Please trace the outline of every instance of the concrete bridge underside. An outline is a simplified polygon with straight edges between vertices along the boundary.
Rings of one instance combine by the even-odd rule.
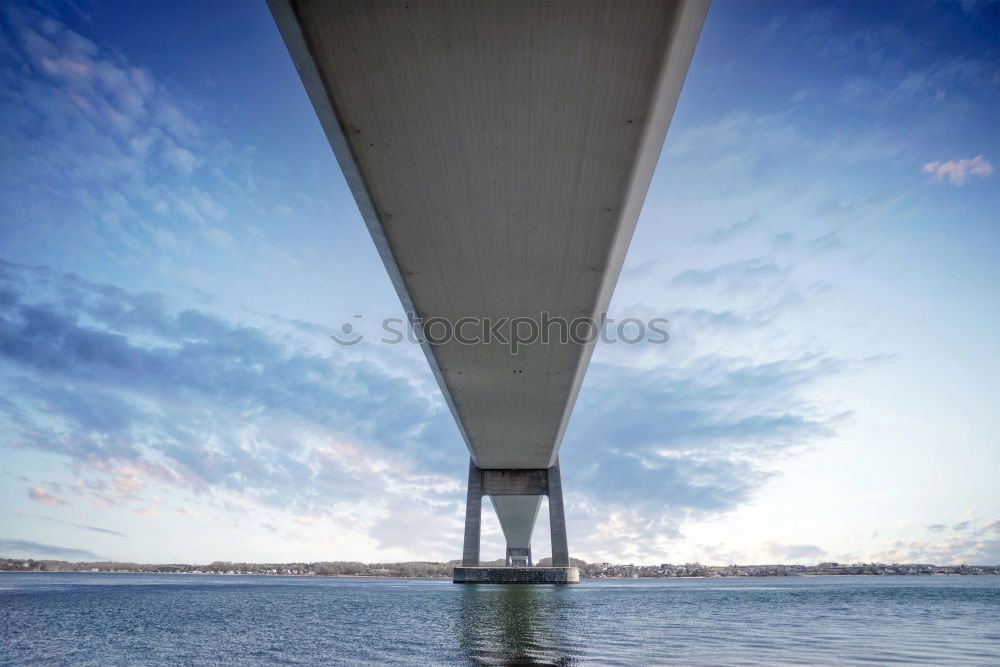
[[[464,2],[460,0],[395,2],[270,0],[270,8],[405,310],[414,315],[416,332],[431,317],[458,323],[462,318],[587,318],[600,321],[612,295],[708,6],[707,0],[660,1]],[[487,492],[498,514],[512,562],[525,558],[542,496],[549,494],[552,526],[562,526],[561,545],[566,545],[562,497],[549,488],[564,433],[593,350],[593,341],[529,342],[515,356],[505,344],[450,341],[422,346],[482,480],[500,470],[545,480],[545,486],[514,495]],[[479,564],[478,511],[470,507],[469,521],[476,520],[474,554],[467,525],[465,564]],[[558,549],[555,565],[568,565],[568,550]]]

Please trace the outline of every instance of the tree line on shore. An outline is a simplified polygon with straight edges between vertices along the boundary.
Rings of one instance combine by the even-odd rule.
[[[433,562],[366,563],[349,561],[299,562],[285,563],[260,563],[217,561],[204,565],[188,564],[157,564],[107,561],[77,562],[0,557],[0,571],[41,572],[107,572],[244,575],[400,577],[449,578],[461,561]],[[858,563],[853,564],[823,563],[816,565],[747,565],[709,566],[698,563],[650,565],[591,563],[571,558],[571,564],[579,569],[582,578],[636,578],[758,576],[842,575],[857,574],[888,575],[942,574],[957,575],[1000,575],[1000,565],[992,566]],[[502,567],[504,560],[494,560],[480,565]],[[542,567],[551,565],[551,559],[545,557],[536,564]]]

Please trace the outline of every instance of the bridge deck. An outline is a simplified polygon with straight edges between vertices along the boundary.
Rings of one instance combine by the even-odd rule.
[[[500,321],[504,318],[600,318],[611,298],[707,9],[707,2],[650,0],[573,2],[310,2],[271,0],[271,9],[405,308],[424,320],[441,317],[454,324],[467,317]],[[455,340],[423,347],[475,463],[482,468],[543,469],[553,465],[593,348],[593,342],[536,342],[523,346],[515,356],[503,342],[471,344]],[[517,514],[534,520],[535,511],[518,505]]]

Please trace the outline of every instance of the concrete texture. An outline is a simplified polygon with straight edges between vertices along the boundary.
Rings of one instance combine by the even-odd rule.
[[[506,550],[505,567],[533,567],[534,565],[532,558],[530,546],[526,548],[521,548],[508,546]]]
[[[566,567],[570,566],[565,516],[563,501],[560,467],[557,460],[556,464],[548,469],[549,506],[552,553],[552,566],[557,567]]]
[[[578,567],[456,567],[453,576],[453,583],[516,584],[577,584],[580,580]]]
[[[269,0],[271,10],[405,309],[420,318],[539,318],[542,312],[570,321],[582,316],[598,320],[610,301],[708,6],[707,1],[470,2],[459,0],[401,2]],[[483,469],[543,469],[553,465],[595,342],[527,343],[515,357],[503,342],[467,344],[455,340],[423,348],[474,460]]]
[[[491,501],[499,519],[507,548],[530,549],[532,536],[535,523],[541,503],[542,496],[491,496]]]
[[[517,496],[544,495],[548,494],[547,483],[547,474],[545,469],[536,469],[526,470],[522,469],[508,470],[486,469],[483,473],[483,487],[485,495],[494,496],[512,495]]]
[[[463,549],[463,566],[478,566],[480,561],[481,518],[482,498],[482,476],[481,471],[470,458],[467,498],[466,516]]]

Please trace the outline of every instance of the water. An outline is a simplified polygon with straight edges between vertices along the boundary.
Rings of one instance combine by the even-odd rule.
[[[652,580],[586,580],[578,586],[462,586],[439,580],[52,573],[0,573],[0,664],[243,664],[279,662],[289,664],[652,664],[861,663],[884,662],[1000,665],[1000,577],[832,577]]]

